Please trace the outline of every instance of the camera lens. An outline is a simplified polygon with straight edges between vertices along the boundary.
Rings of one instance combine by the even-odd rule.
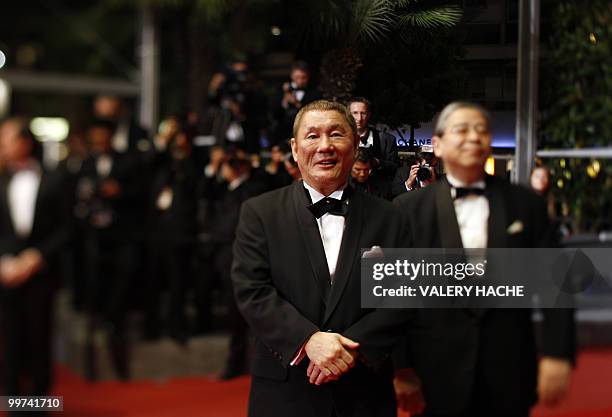
[[[429,180],[432,178],[432,174],[428,164],[423,164],[425,165],[421,165],[417,171],[416,176],[418,180],[422,182],[425,181]]]

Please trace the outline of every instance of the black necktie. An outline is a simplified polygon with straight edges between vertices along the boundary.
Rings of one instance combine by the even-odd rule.
[[[343,193],[342,198],[338,199],[330,197],[326,197],[313,204],[307,206],[308,210],[318,219],[327,213],[334,215],[337,215],[345,217],[348,213],[349,203],[348,198],[352,192],[352,188],[348,185]],[[309,195],[308,191],[306,190],[307,194]]]
[[[465,187],[454,187],[455,193],[455,199],[458,199],[466,197],[470,195],[473,195],[480,196],[484,195],[485,190],[483,188]]]

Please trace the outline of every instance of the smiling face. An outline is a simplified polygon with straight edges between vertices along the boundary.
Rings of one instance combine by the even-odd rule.
[[[328,195],[340,188],[347,182],[357,151],[357,139],[344,115],[334,110],[310,110],[303,115],[296,130],[296,137],[291,140],[292,153],[299,166],[304,181],[324,195]]]
[[[446,121],[444,131],[441,135],[434,136],[432,141],[435,155],[442,159],[448,172],[459,179],[468,183],[476,181],[484,176],[484,165],[491,152],[491,135],[487,119],[477,108],[464,107],[456,110],[449,115]]]

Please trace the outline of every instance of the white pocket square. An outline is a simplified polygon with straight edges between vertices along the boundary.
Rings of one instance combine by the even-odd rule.
[[[519,233],[523,231],[524,227],[523,222],[519,220],[515,220],[507,229],[507,233],[511,235]]]
[[[384,257],[384,254],[380,246],[372,246],[370,250],[367,250],[363,252],[362,258],[380,258]]]

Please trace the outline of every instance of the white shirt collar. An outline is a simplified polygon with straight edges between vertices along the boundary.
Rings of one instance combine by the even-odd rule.
[[[308,190],[313,204],[317,202],[326,197],[330,197],[338,199],[341,199],[343,192],[346,187],[346,184],[337,190],[332,193],[328,196],[323,195],[303,180],[304,187]]]

